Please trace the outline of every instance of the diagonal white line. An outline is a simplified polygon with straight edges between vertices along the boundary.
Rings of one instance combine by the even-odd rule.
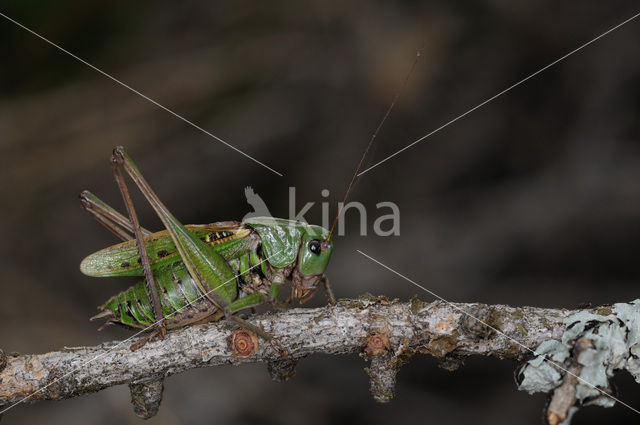
[[[150,329],[162,321],[162,319],[141,330],[124,340],[118,343],[106,351],[86,361],[76,368],[70,371],[51,382],[43,386],[4,409],[0,411],[0,416],[7,411],[20,404],[32,397],[32,396],[54,384],[64,378],[71,375],[90,363],[106,355],[118,347],[134,338],[144,332]],[[176,310],[176,312],[180,312],[193,303],[205,297],[218,288],[223,286],[227,283],[236,279],[235,277],[222,283],[218,286],[210,290],[187,304],[181,308]],[[266,258],[255,265],[254,267],[259,265],[282,252],[282,250]]]
[[[393,269],[370,256],[359,250],[355,250],[360,254],[400,277],[433,296],[444,302],[456,310],[477,321],[487,327],[500,334],[516,344],[537,356],[541,356],[539,353],[506,334],[500,330],[488,324],[452,303],[431,291],[407,277]],[[545,356],[545,360],[566,373],[576,378],[585,384],[595,389],[604,395],[610,398],[640,415],[640,411],[622,401],[569,371],[557,363]]]
[[[99,73],[141,97],[174,116],[198,130],[237,152],[242,155],[281,177],[284,175],[282,174],[222,139],[168,108],[116,78],[86,61],[36,32],[13,19],[1,12],[0,13],[1,16],[61,51],[89,67]]]
[[[573,50],[519,81],[513,84],[507,88],[458,116],[449,121],[427,134],[414,141],[413,142],[359,173],[358,177],[364,174],[422,141],[434,134],[447,127],[462,118],[501,96],[511,90],[565,59],[593,43],[624,25],[640,16],[640,12],[622,22]]]

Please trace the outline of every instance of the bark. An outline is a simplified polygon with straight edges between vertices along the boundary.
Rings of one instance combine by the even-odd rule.
[[[7,356],[4,369],[0,371],[0,406],[8,407],[18,402],[31,403],[42,400],[64,399],[98,391],[110,386],[128,384],[131,389],[133,405],[139,416],[146,418],[156,413],[161,400],[163,378],[193,368],[257,362],[266,362],[273,378],[283,380],[295,375],[295,364],[302,358],[313,353],[345,354],[358,353],[372,360],[366,370],[370,377],[373,396],[379,401],[389,401],[393,396],[396,371],[416,353],[426,354],[441,358],[446,369],[455,369],[463,358],[472,355],[488,355],[503,359],[521,359],[528,351],[493,329],[498,330],[533,350],[543,341],[560,338],[566,327],[564,319],[577,311],[529,307],[516,308],[504,305],[464,304],[449,304],[439,301],[427,303],[414,298],[409,302],[390,301],[385,298],[366,295],[356,299],[340,300],[337,305],[307,309],[299,308],[249,317],[251,322],[262,327],[274,336],[275,344],[255,339],[255,346],[243,342],[240,348],[231,346],[239,341],[237,328],[227,322],[211,323],[184,328],[168,333],[163,341],[153,341],[134,352],[129,347],[134,340],[106,343],[93,347],[83,347],[45,353]]]

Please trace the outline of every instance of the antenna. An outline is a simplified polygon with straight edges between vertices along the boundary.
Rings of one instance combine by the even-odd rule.
[[[404,89],[412,74],[421,55],[420,49],[418,50],[411,66],[400,87],[396,91],[393,99],[372,135],[351,179],[346,191],[338,212],[332,224],[328,239],[330,241],[338,220],[341,214],[347,199],[358,176],[360,170],[368,153],[373,145],[374,141],[395,105],[400,95]]]

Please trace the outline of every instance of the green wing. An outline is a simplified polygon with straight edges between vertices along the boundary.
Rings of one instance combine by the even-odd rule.
[[[134,239],[101,250],[90,255],[83,260],[80,265],[81,272],[87,275],[96,277],[115,276],[144,276],[138,249]],[[205,225],[189,225],[185,226],[192,234],[210,245],[226,259],[235,257],[240,252],[246,249],[248,245],[247,237],[251,231],[240,223],[236,222],[224,222]],[[166,265],[181,259],[168,231],[164,230],[144,237],[150,261],[152,270],[156,270]]]

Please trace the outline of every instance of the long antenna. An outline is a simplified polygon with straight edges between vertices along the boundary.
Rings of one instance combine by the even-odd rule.
[[[370,151],[374,141],[395,105],[400,95],[404,89],[412,74],[421,55],[420,49],[416,54],[415,58],[411,66],[400,87],[397,89],[393,99],[371,137],[365,150],[351,179],[346,191],[338,212],[333,222],[328,239],[331,240],[334,229],[345,205],[347,199],[358,176],[360,170],[368,153]]]

